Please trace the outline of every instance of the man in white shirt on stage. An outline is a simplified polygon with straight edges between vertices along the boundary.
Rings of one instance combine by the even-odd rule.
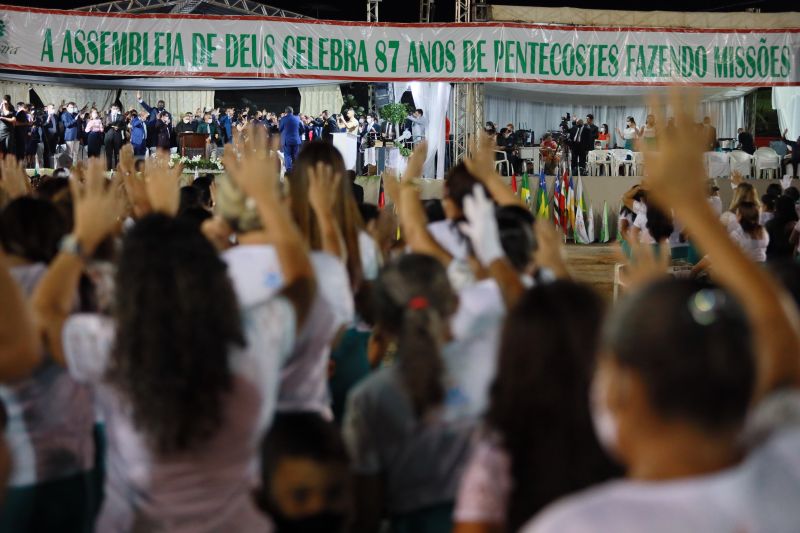
[[[408,120],[412,122],[412,139],[415,144],[424,140],[425,140],[426,136],[427,118],[423,116],[423,111],[420,109],[416,109],[413,114],[408,116]]]

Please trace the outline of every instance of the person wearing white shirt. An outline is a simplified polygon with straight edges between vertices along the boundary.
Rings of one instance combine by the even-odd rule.
[[[617,133],[624,141],[623,147],[627,150],[634,150],[634,145],[635,141],[638,137],[638,131],[635,120],[631,115],[626,120],[626,125],[623,131],[617,128]]]
[[[415,144],[426,139],[426,130],[428,123],[427,117],[425,117],[422,109],[416,109],[412,114],[407,117],[408,120],[412,122],[412,139]]]

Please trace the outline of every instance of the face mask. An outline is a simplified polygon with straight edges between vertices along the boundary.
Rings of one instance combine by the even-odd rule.
[[[616,421],[607,405],[606,396],[606,385],[601,377],[599,372],[596,372],[591,388],[590,395],[590,406],[591,416],[596,435],[601,446],[609,455],[616,456],[618,444],[618,429]]]
[[[346,518],[344,514],[328,511],[302,518],[296,519],[290,519],[278,514],[272,514],[271,517],[276,527],[275,528],[276,533],[339,533],[344,530],[344,526],[346,522]]]
[[[605,133],[605,128],[600,128],[600,132],[603,133]]]
[[[373,124],[374,122],[375,121],[371,118],[368,118],[367,121],[369,124]]]
[[[69,113],[75,113],[77,111],[75,107],[68,107],[68,109],[67,109]]]
[[[164,105],[158,105],[157,109],[162,110],[164,109]]]
[[[183,121],[183,122],[187,124],[192,120],[189,118],[184,118]]]

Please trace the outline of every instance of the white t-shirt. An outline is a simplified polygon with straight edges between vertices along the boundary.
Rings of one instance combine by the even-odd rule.
[[[382,258],[377,245],[371,235],[362,229],[358,234],[358,242],[363,273],[365,280],[370,281],[377,279],[382,263]]]
[[[717,216],[721,216],[722,212],[722,202],[720,196],[710,196],[708,199],[710,205],[711,205]]]
[[[259,441],[271,423],[276,406],[280,369],[292,349],[296,325],[293,307],[284,298],[275,298],[242,310],[246,348],[230,350],[229,359],[235,384],[224,405],[222,424],[214,437],[189,451],[162,457],[152,451],[143,434],[135,426],[130,408],[123,396],[104,379],[110,359],[116,333],[114,320],[95,314],[75,314],[64,324],[63,341],[67,368],[75,381],[92,384],[105,421],[107,443],[105,496],[97,527],[97,531],[132,531],[135,525],[152,531],[169,523],[170,531],[190,532],[235,531],[267,531],[268,525],[251,501],[250,482]]]
[[[310,257],[317,281],[318,293],[299,333],[294,350],[282,371],[278,408],[281,411],[315,411],[326,417],[331,418],[329,391],[327,385],[330,345],[340,328],[348,325],[354,320],[354,303],[346,268],[340,260],[324,252],[313,252]],[[270,245],[240,245],[226,251],[223,255],[241,305],[250,305],[273,298],[284,285],[283,278],[275,249]]]
[[[626,533],[674,533],[681,532],[727,533],[796,532],[800,523],[800,508],[797,504],[800,485],[800,392],[792,391],[773,395],[760,403],[751,419],[751,427],[762,434],[761,442],[752,448],[746,460],[738,466],[710,475],[664,482],[618,481],[607,483],[564,499],[547,508],[522,529],[522,533],[574,533],[603,532]]]
[[[726,229],[729,234],[735,231],[739,227],[739,223],[737,217],[734,213],[730,211],[725,211],[720,217],[720,222],[724,225]]]
[[[647,226],[647,218],[646,214],[637,214],[632,226],[640,230],[639,238],[639,242],[643,244],[656,244],[655,239],[651,235]]]
[[[433,239],[455,259],[459,259],[464,260],[468,258],[468,251],[467,240],[458,230],[452,221],[448,220],[444,220],[430,223],[427,228]]]
[[[762,235],[760,239],[755,239],[744,232],[740,226],[729,235],[745,252],[754,262],[766,262],[767,258],[766,252],[769,242],[769,235],[766,230],[762,229]]]
[[[623,131],[623,138],[626,140],[632,140],[636,138],[638,133],[636,128],[632,127],[626,127]]]

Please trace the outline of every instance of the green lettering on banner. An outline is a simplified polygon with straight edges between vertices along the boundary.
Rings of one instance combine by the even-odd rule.
[[[192,55],[191,66],[195,67],[204,65],[206,60],[205,51],[205,38],[203,34],[199,33],[192,33]]]
[[[538,74],[540,66],[539,68],[537,61],[537,50],[542,44],[534,41],[533,43],[528,43],[528,47],[530,48],[530,54],[529,59],[530,63],[530,67],[529,74]]]
[[[382,40],[378,40],[375,45],[375,67],[378,72],[381,73],[385,72],[388,66],[387,62],[386,49],[386,42]]]
[[[515,55],[517,59],[517,64],[516,66],[519,72],[526,74],[528,73],[528,66],[529,62],[528,57],[528,45],[515,40]]]
[[[609,58],[610,64],[609,75],[612,77],[617,77],[619,74],[619,49],[617,45],[611,45],[609,52]]]
[[[153,66],[153,63],[150,58],[150,34],[144,32],[142,42],[142,62],[143,66]]]
[[[238,45],[239,67],[244,68],[248,68],[252,65],[248,62],[247,54],[249,50],[247,41],[249,36],[246,34],[240,34],[238,38]]]
[[[102,65],[109,65],[112,63],[106,59],[107,50],[108,50],[107,38],[111,33],[107,31],[102,31],[100,34],[100,42],[99,63]]]
[[[455,71],[456,64],[455,47],[455,42],[451,40],[447,40],[445,44],[445,48],[446,64],[445,69],[449,74]]]
[[[600,77],[606,77],[608,73],[604,69],[607,58],[605,54],[608,45],[602,44],[598,46],[598,66],[597,75]]]
[[[357,69],[359,70],[363,69],[363,72],[369,72],[369,67],[367,57],[366,48],[366,44],[364,40],[359,40],[358,50]]]
[[[307,68],[303,61],[305,53],[305,44],[306,38],[302,36],[298,36],[296,39],[295,50],[295,56],[296,58],[294,62],[295,68],[299,70],[305,69]]]
[[[493,60],[494,68],[494,72],[496,73],[500,72],[500,65],[505,55],[502,41],[496,40],[493,43],[494,62]]]
[[[477,44],[477,72],[487,72],[487,69],[484,65],[484,60],[486,56],[486,53],[484,49],[486,45],[486,40],[479,40]]]
[[[86,60],[88,63],[93,65],[97,63],[98,59],[99,51],[97,43],[99,36],[97,31],[93,30],[87,33],[87,49]]]
[[[431,57],[430,48],[426,48],[425,43],[421,42],[420,41],[418,49],[421,65],[425,72],[431,72],[433,66],[431,61]]]
[[[470,40],[462,40],[462,52],[463,50],[462,59],[463,64],[462,66],[464,73],[470,73],[474,71],[476,67],[475,51],[476,49],[473,42]]]
[[[635,60],[633,54],[633,52],[637,45],[626,45],[626,60],[627,58],[626,65],[625,76],[631,76],[631,67]]]
[[[73,56],[72,35],[70,30],[66,30],[64,38],[62,42],[60,61],[61,63],[65,63],[65,58],[67,63],[73,63]]]
[[[225,37],[226,62],[225,64],[227,68],[231,68],[236,67],[239,61],[238,56],[239,56],[238,41],[235,35],[231,34],[226,34]]]
[[[328,55],[327,46],[329,39],[322,37],[318,39],[318,64],[317,66],[318,70],[329,70],[329,67],[325,64],[326,60],[326,56]],[[378,44],[376,43],[376,49]],[[377,55],[375,60],[377,61]],[[385,42],[384,47],[385,49]],[[384,59],[385,61],[385,54]]]
[[[419,68],[416,49],[416,43],[411,40],[410,44],[407,64],[406,71],[415,73],[419,72]]]
[[[356,48],[355,42],[351,39],[346,39],[344,42],[344,51],[343,58],[344,56],[343,66],[345,71],[356,71],[356,62],[355,58]]]
[[[218,67],[219,65],[213,61],[213,55],[217,49],[217,48],[213,41],[217,37],[217,33],[207,33],[206,36],[206,54],[205,58],[206,64],[210,67]]]
[[[54,61],[53,52],[52,36],[52,32],[50,28],[45,30],[45,32],[40,57],[40,61],[44,61],[45,57],[47,57],[48,61],[52,63]]]
[[[544,75],[548,75],[551,73],[545,68],[550,56],[546,55],[549,44],[547,43],[542,43],[539,48],[539,74]]]
[[[265,55],[263,67],[269,69],[273,68],[275,63],[275,59],[274,48],[275,41],[274,36],[270,34],[265,37],[264,42]]]
[[[331,39],[331,71],[341,71],[343,66],[342,49],[342,43],[340,39]]]
[[[142,44],[142,33],[135,32],[131,34],[129,40],[129,65],[134,66],[140,65],[142,61],[141,42]]]
[[[154,37],[155,37],[154,42],[153,62],[151,63],[155,66],[165,66],[163,61],[160,60],[160,57],[163,52],[165,47],[162,41],[164,37],[164,33],[160,32],[155,32]]]
[[[551,48],[550,59],[550,71],[553,76],[559,76],[561,73],[560,65],[561,49],[561,43],[554,43]]]
[[[788,46],[783,46],[781,50],[781,77],[788,77],[791,71],[791,64],[790,57],[791,51]]]
[[[75,38],[75,49],[74,62],[78,64],[83,64],[86,60],[87,51],[85,42],[86,40],[86,33],[82,30],[78,30],[74,32]]]
[[[576,47],[576,65],[575,74],[580,77],[584,76],[586,72],[586,45],[582,44],[578,44]]]
[[[115,32],[113,35],[112,48],[112,63],[116,65],[123,65],[127,64],[127,51],[128,35],[126,31],[119,34]]]
[[[177,64],[181,66],[185,66],[185,62],[182,41],[182,37],[180,33],[176,33],[172,50],[170,64],[171,66]]]

